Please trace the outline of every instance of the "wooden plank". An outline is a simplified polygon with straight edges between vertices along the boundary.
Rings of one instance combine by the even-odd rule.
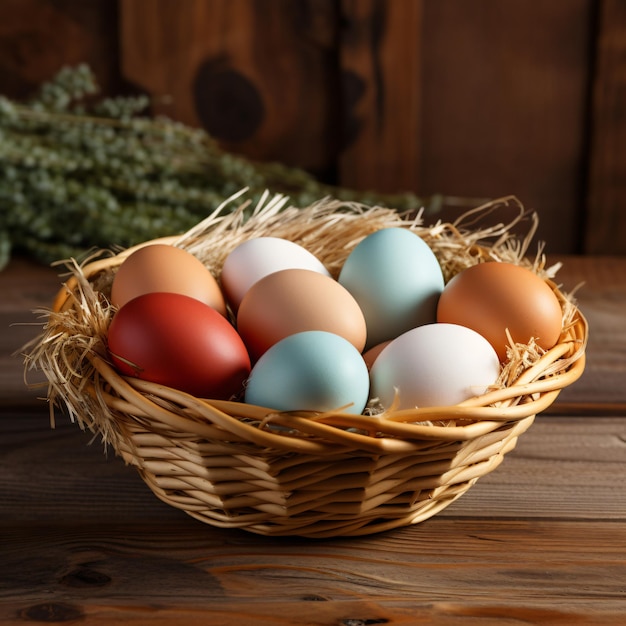
[[[120,459],[106,459],[98,445],[86,445],[90,438],[65,422],[55,431],[48,430],[44,414],[21,415],[19,419],[0,421],[0,621],[81,617],[91,624],[120,623],[207,623],[293,624],[418,623],[483,624],[487,619],[552,624],[614,624],[626,613],[623,582],[626,578],[626,484],[621,478],[626,456],[626,417],[598,420],[540,417],[496,471],[480,480],[467,494],[437,516],[421,524],[370,537],[313,541],[294,538],[270,538],[204,525],[161,503]]]
[[[372,538],[313,543],[296,540],[281,541],[216,530],[194,528],[187,524],[149,522],[140,526],[101,524],[3,525],[2,561],[5,578],[0,593],[0,622],[17,623],[22,620],[63,621],[82,618],[88,624],[242,624],[279,625],[302,624],[354,626],[360,624],[425,624],[476,625],[488,623],[579,624],[620,624],[626,610],[623,585],[626,574],[626,525],[599,521],[537,523],[522,521],[444,519]]]
[[[559,402],[574,405],[581,403],[609,404],[614,403],[623,406],[626,402],[626,392],[624,382],[626,378],[626,364],[624,357],[626,350],[626,257],[588,257],[571,256],[553,257],[548,262],[562,261],[563,265],[555,278],[566,292],[573,292],[581,311],[587,318],[589,325],[589,338],[586,367],[582,377],[573,385],[564,390],[559,397]]]
[[[157,499],[142,481],[134,469],[126,466],[113,450],[106,450],[98,438],[92,442],[93,434],[82,431],[66,417],[57,416],[57,426],[52,430],[46,408],[41,406],[39,411],[31,414],[4,409],[0,426],[0,519],[6,522],[56,520],[57,524],[69,520],[84,523],[112,523],[122,515],[125,522],[144,523],[156,519],[164,521],[180,521],[185,515]]]
[[[626,107],[626,5],[619,0],[604,0],[599,4],[600,9],[593,93],[591,128],[592,132],[590,144],[591,156],[589,176],[588,207],[585,232],[585,250],[592,254],[626,254],[626,187],[623,183],[626,179],[626,119],[623,113]]]
[[[588,220],[582,221],[587,159],[587,114],[594,7],[592,0],[558,0],[532,7],[522,0],[478,0],[474,3],[360,0],[307,0],[303,2],[250,0],[187,0],[182,4],[161,0],[123,0],[118,3],[39,0],[7,0],[0,28],[3,94],[25,96],[64,64],[90,63],[108,93],[129,88],[120,79],[120,63],[127,80],[157,97],[170,97],[170,103],[158,102],[154,111],[209,128],[226,148],[255,158],[302,166],[326,178],[354,187],[387,190],[412,189],[423,195],[439,192],[465,199],[514,194],[542,216],[540,234],[552,252],[577,252],[582,238],[589,253],[623,253],[626,235],[622,213],[623,145],[622,95],[624,10],[620,2],[607,0],[601,4],[599,47],[593,102]],[[121,18],[119,56],[116,23]]]
[[[346,2],[342,3],[343,22],[340,57],[344,84],[344,125],[349,143],[339,158],[342,183],[362,189],[375,187],[390,191],[410,189],[423,196],[440,193],[446,195],[443,218],[452,216],[483,199],[516,194],[527,208],[539,211],[541,219],[539,234],[551,252],[575,252],[579,246],[580,220],[583,207],[581,175],[585,164],[585,108],[588,78],[589,25],[592,13],[591,1],[554,2],[531,8],[521,0],[505,3],[489,0],[471,4],[448,2]]]
[[[539,416],[529,430],[519,439],[515,450],[505,458],[501,468],[483,477],[466,495],[442,514],[472,517],[484,515],[500,518],[525,519],[595,519],[598,515],[605,520],[623,520],[626,516],[626,491],[623,467],[626,460],[626,421],[622,418],[599,418],[591,414],[576,418]]]
[[[45,396],[45,390],[30,388],[25,384],[23,360],[20,355],[22,347],[37,336],[41,330],[42,321],[34,311],[41,308],[49,308],[57,291],[61,287],[62,279],[58,274],[63,271],[41,265],[31,260],[15,257],[8,266],[0,272],[0,337],[0,401],[4,411],[12,407],[42,407],[41,395]],[[39,372],[31,372],[27,378],[28,384],[36,385],[45,381],[45,377]]]
[[[527,208],[538,212],[541,218],[539,238],[546,241],[548,251],[555,253],[577,252],[580,238],[586,144],[586,109],[589,74],[588,59],[594,3],[589,0],[560,0],[531,4],[523,0],[477,0],[473,2],[425,2],[421,35],[422,51],[420,136],[416,139],[408,133],[405,141],[419,142],[422,157],[417,185],[422,194],[442,193],[453,196],[476,198],[497,197],[515,194]],[[397,55],[398,79],[410,80],[403,72],[404,58]]]
[[[385,618],[394,623],[407,623],[414,610],[433,618],[485,617],[496,612],[540,624],[547,615],[569,624],[590,612],[607,619],[625,609],[621,583],[624,579],[625,524],[596,521],[548,522],[477,519],[434,519],[425,524],[370,538],[314,543],[293,539],[282,541],[193,526],[189,523],[148,522],[139,525],[54,523],[45,528],[40,524],[3,525],[2,571],[14,574],[5,582],[0,598],[0,618],[41,610],[42,604],[73,608],[93,620],[124,616],[129,624],[145,619],[146,604],[157,604],[150,617],[160,623],[175,616],[197,618],[199,612],[225,620],[243,617],[264,619],[270,624],[290,623],[315,609],[315,624],[347,623],[338,620]],[[532,596],[532,610],[524,607]]]
[[[88,64],[94,71],[104,91],[111,94],[121,88],[119,71],[117,65],[117,4],[106,0],[92,0],[88,3],[78,0],[65,0],[60,3],[53,0],[4,0],[2,4],[2,18],[0,22],[0,71],[2,94],[14,98],[26,98],[31,96],[40,83],[51,78],[65,65]]]
[[[337,100],[334,64],[336,28],[334,3],[330,0],[299,2],[280,0],[268,4],[258,0],[187,0],[183,3],[174,3],[167,0],[123,0],[120,4],[122,67],[126,78],[141,85],[156,98],[169,97],[170,103],[157,105],[157,110],[190,125],[202,125],[227,149],[260,160],[276,160],[317,171],[329,168],[336,145],[333,113]]]
[[[342,81],[342,123],[346,146],[339,158],[340,180],[345,186],[391,192],[417,190],[422,156],[419,143],[422,119],[420,80],[422,64],[421,42],[423,1],[419,0],[399,0],[392,2],[341,0],[342,21],[340,58]]]

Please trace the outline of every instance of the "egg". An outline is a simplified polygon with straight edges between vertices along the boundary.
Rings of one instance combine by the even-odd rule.
[[[406,331],[417,326],[435,321],[438,298],[444,287],[443,273],[434,253],[421,237],[410,230],[398,227],[392,227],[379,230],[363,239],[351,252],[342,266],[338,280],[355,298],[363,312],[367,327],[367,348],[394,338]]]
[[[390,408],[397,394],[397,409],[410,409],[418,407],[452,406],[470,398],[485,393],[497,380],[500,373],[500,363],[497,353],[486,339],[471,329],[454,324],[432,323],[409,330],[392,341],[379,353],[370,370],[371,396],[379,401],[384,408]]]
[[[111,302],[118,308],[137,296],[153,292],[166,292],[183,294],[196,299],[212,307],[222,315],[226,315],[226,302],[217,281],[199,259],[186,250],[169,244],[155,243],[139,248],[131,253],[122,263],[114,276],[111,288]]]
[[[237,310],[242,298],[251,286],[265,276],[274,272],[285,269],[306,269],[318,272],[329,277],[329,272],[320,260],[302,246],[289,240],[277,237],[264,236],[250,239],[238,245],[229,253],[224,262],[221,274],[221,283],[227,300],[233,309]]]
[[[369,371],[376,359],[380,353],[392,340],[389,340],[378,344],[370,348],[363,353],[363,357]]]
[[[250,288],[242,300],[237,313],[237,329],[254,360],[258,359],[268,348],[289,335],[310,330],[320,330],[334,333],[348,340],[361,353],[366,340],[366,328],[364,316],[352,295],[333,278],[311,270],[301,269],[287,269],[272,273],[259,280]]]
[[[123,305],[113,317],[108,330],[108,350],[113,363],[120,373],[167,386],[201,397],[219,399],[229,399],[242,391],[244,382],[251,369],[250,359],[243,342],[227,319],[214,309],[196,299],[182,294],[157,292],[140,295]]]
[[[309,410],[322,412],[337,409],[350,413],[361,414],[367,402],[369,393],[369,382],[368,371],[360,353],[351,343],[339,336],[323,331],[307,331],[287,336],[267,350],[253,367],[245,389],[245,402],[281,411]]]
[[[509,342],[506,334],[507,328],[514,343],[528,344],[532,337],[542,349],[550,349],[558,342],[562,329],[562,308],[556,295],[545,281],[529,269],[515,264],[495,261],[476,264],[458,273],[448,282],[439,300],[437,314],[437,321],[459,324],[473,329],[485,337],[495,349],[502,361],[506,359]]]

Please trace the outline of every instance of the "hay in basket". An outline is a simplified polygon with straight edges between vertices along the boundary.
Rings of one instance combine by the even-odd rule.
[[[362,238],[383,227],[398,226],[413,230],[429,244],[440,261],[446,280],[461,269],[488,259],[525,265],[547,281],[563,306],[563,330],[557,346],[545,352],[534,345],[511,345],[499,382],[487,393],[454,406],[378,411],[371,407],[363,416],[338,411],[283,413],[239,402],[202,399],[146,381],[122,377],[113,368],[107,356],[107,327],[115,312],[108,300],[113,274],[131,250],[105,253],[80,265],[72,260],[66,262],[70,274],[50,310],[44,311],[43,332],[26,349],[25,368],[42,370],[47,378],[47,394],[53,421],[56,406],[62,408],[80,427],[96,433],[138,472],[158,498],[213,526],[242,529],[265,535],[294,535],[319,538],[370,534],[426,520],[460,497],[482,476],[495,469],[540,412],[551,405],[561,390],[579,377],[584,369],[587,326],[571,295],[564,294],[552,280],[558,267],[547,268],[541,249],[530,259],[526,253],[537,223],[513,196],[474,209],[455,222],[423,226],[422,215],[402,215],[391,208],[371,207],[325,199],[305,208],[288,207],[286,197],[265,195],[254,209],[243,200],[237,210],[226,212],[222,206],[190,232],[164,240],[192,252],[219,278],[224,258],[239,243],[251,237],[270,235],[293,240],[314,253],[336,277],[345,258]],[[516,216],[509,223],[477,228],[496,208],[513,207]],[[511,232],[524,221],[531,223],[527,236],[520,240]]]

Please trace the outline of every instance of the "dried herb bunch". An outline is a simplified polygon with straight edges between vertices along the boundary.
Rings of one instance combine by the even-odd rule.
[[[79,257],[92,247],[128,246],[165,235],[185,232],[239,189],[247,187],[253,200],[267,190],[288,195],[293,206],[306,206],[327,195],[343,200],[391,206],[399,210],[419,209],[424,203],[413,194],[386,195],[353,191],[322,184],[305,171],[275,163],[256,163],[220,149],[216,141],[203,130],[149,114],[150,100],[143,96],[102,98],[90,67],[64,68],[49,82],[43,84],[33,100],[18,103],[0,96],[0,269],[8,260],[14,249],[45,262],[71,257]],[[441,200],[437,197],[429,201],[431,209]]]

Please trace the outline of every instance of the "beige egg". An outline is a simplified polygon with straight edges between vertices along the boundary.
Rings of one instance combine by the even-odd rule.
[[[267,275],[252,286],[242,300],[237,315],[237,329],[253,358],[257,359],[269,348],[282,339],[295,333],[313,330],[327,331],[343,337],[362,353],[366,339],[366,328],[364,316],[354,297],[334,279],[318,272],[304,269],[286,269]]]
[[[393,340],[389,340],[380,343],[367,350],[363,353],[363,358],[369,371],[371,369],[375,361],[384,348]]]
[[[212,307],[222,315],[226,315],[226,306],[224,297],[216,280],[200,260],[187,251],[172,245],[156,243],[139,248],[133,252],[123,261],[114,277],[111,290],[111,301],[115,306],[120,307],[137,296],[155,292],[176,293],[194,298]]]

